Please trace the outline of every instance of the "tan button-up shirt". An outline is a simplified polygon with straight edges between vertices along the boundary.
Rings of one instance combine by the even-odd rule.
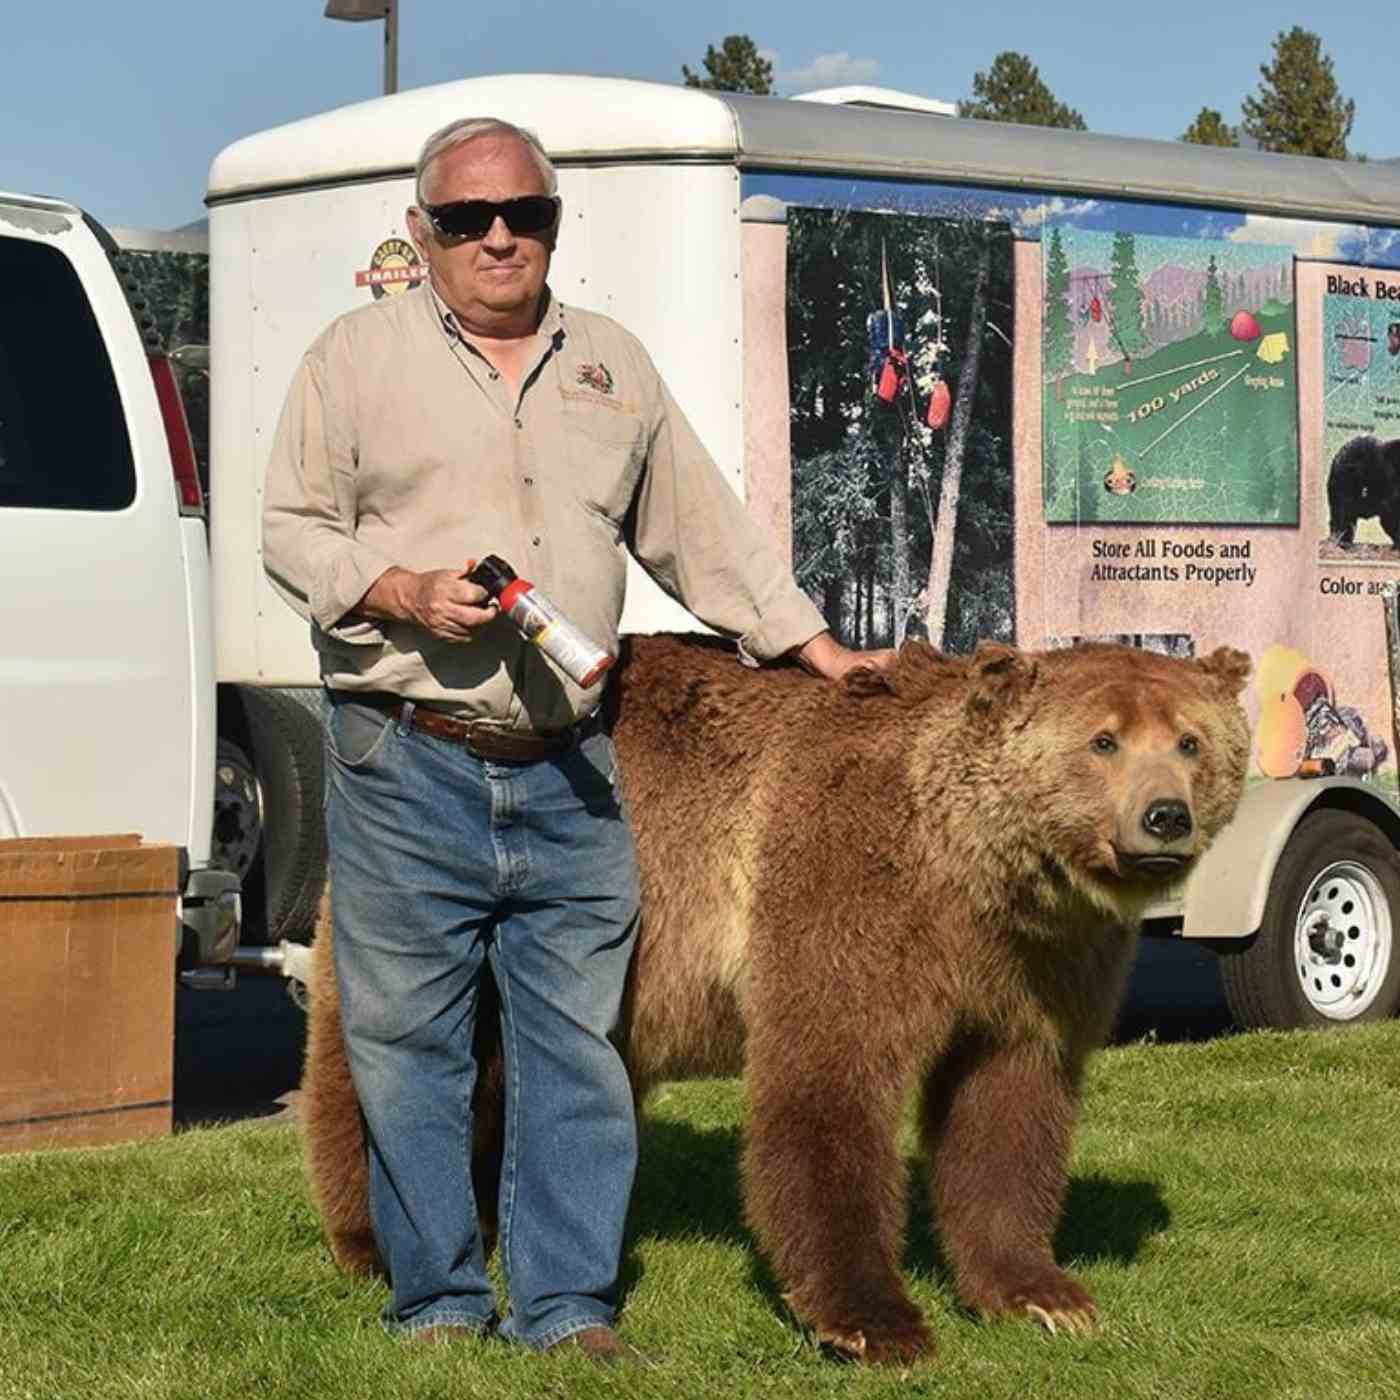
[[[638,340],[606,317],[550,301],[536,337],[539,355],[514,401],[504,379],[457,334],[451,317],[428,284],[340,317],[311,345],[290,387],[267,472],[263,526],[264,564],[275,587],[310,622],[325,682],[336,689],[384,691],[523,729],[562,728],[594,710],[601,686],[582,691],[501,616],[463,644],[438,639],[412,623],[358,618],[352,610],[375,580],[394,564],[415,571],[463,567],[467,559],[495,553],[540,587],[594,642],[616,648],[629,549],[657,582],[701,620],[764,660],[815,637],[826,625],[715,467]]]

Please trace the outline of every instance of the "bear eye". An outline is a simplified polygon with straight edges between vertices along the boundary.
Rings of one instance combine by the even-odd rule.
[[[1091,747],[1098,753],[1109,754],[1116,752],[1118,748],[1117,742],[1113,735],[1105,731],[1096,735],[1092,741]]]
[[[1181,737],[1178,744],[1179,751],[1184,755],[1194,757],[1199,753],[1200,745],[1198,738],[1194,735],[1187,733]]]

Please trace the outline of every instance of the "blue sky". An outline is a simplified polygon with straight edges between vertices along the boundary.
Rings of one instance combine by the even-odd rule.
[[[1400,155],[1400,76],[1394,51],[1394,7],[1388,0],[1334,0],[1318,20],[1250,0],[1210,8],[1008,1],[992,5],[852,5],[849,0],[752,0],[747,4],[671,5],[665,0],[514,0],[494,7],[455,0],[401,0],[400,86],[413,87],[486,73],[567,71],[678,81],[682,62],[698,68],[706,45],[732,32],[745,32],[774,56],[781,93],[847,82],[869,82],[951,100],[970,95],[973,74],[1008,47],[1029,54],[1056,95],[1081,111],[1092,131],[1173,139],[1205,104],[1237,122],[1241,97],[1254,91],[1275,35],[1296,21],[1320,33],[1343,91],[1358,104],[1351,147],[1375,157]],[[382,25],[333,23],[322,18],[324,0],[7,0],[0,63],[0,189],[60,194],[114,225],[164,228],[199,218],[209,161],[220,148],[245,134],[377,94],[381,79]]]

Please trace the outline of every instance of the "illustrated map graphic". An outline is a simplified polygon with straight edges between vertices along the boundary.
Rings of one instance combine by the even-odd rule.
[[[1292,249],[1257,243],[1147,235],[1051,224],[1043,231],[1043,479],[1047,522],[1296,524],[1298,519],[1298,442]]]

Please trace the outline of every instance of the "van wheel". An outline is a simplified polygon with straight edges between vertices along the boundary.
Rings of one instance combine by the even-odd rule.
[[[1400,922],[1400,858],[1386,836],[1371,822],[1348,811],[1322,810],[1305,817],[1287,843],[1275,871],[1260,929],[1248,948],[1222,956],[1221,971],[1226,999],[1235,1020],[1242,1028],[1295,1028],[1333,1026],[1389,1018],[1400,1006],[1400,963],[1394,937]]]
[[[215,775],[215,805],[212,838],[211,862],[215,867],[238,875],[246,890],[260,850],[262,830],[262,793],[253,764],[241,746],[221,737],[218,741]]]
[[[325,768],[322,730],[319,715],[290,695],[268,689],[240,686],[239,691],[261,803],[262,831],[259,853],[244,887],[245,943],[307,941],[313,929],[326,878],[327,852],[323,805]]]

